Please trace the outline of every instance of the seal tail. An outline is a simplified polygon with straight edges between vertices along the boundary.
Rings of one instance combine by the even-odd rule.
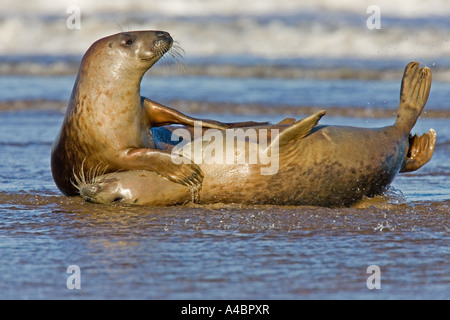
[[[409,137],[409,149],[402,165],[400,172],[409,172],[416,171],[428,162],[431,158],[434,152],[436,143],[436,133],[434,129],[430,129],[429,132],[419,137],[417,134],[413,136],[411,134]]]
[[[414,126],[426,103],[430,92],[432,78],[430,69],[426,67],[421,69],[418,62],[410,62],[405,69],[402,81],[400,99],[399,110],[395,126],[408,134]]]

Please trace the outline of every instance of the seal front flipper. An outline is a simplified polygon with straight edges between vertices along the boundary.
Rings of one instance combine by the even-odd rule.
[[[322,117],[326,114],[326,111],[322,110],[306,118],[300,120],[291,125],[285,129],[279,134],[271,145],[275,145],[274,144],[275,140],[278,143],[279,148],[285,147],[287,145],[292,141],[303,138],[308,135],[311,131],[317,124]]]
[[[175,164],[169,151],[157,150],[140,148],[142,149],[131,149],[125,152],[122,158],[121,165],[124,170],[146,170],[155,172],[172,181],[183,185],[192,186],[197,186],[202,183],[204,176],[199,166],[195,164],[187,163]]]
[[[198,119],[190,117],[174,109],[165,106],[151,100],[147,98],[141,97],[141,105],[142,105],[147,127],[158,127],[173,124],[179,124],[189,126],[194,126],[196,122],[201,122],[203,128],[223,129],[223,130],[228,128],[228,125],[221,123],[217,121]]]
[[[286,118],[284,119],[277,124],[280,125],[286,125],[284,124],[290,125],[294,123],[295,123],[296,120],[293,118]]]
[[[261,175],[274,175],[278,173],[280,163],[286,159],[292,159],[291,155],[298,153],[298,143],[302,138],[306,137],[317,124],[321,118],[325,115],[326,111],[320,111],[287,127],[283,125],[276,128],[271,128],[271,142],[262,154],[270,155],[269,167],[265,166],[261,167]],[[281,128],[281,132],[277,134],[277,133]],[[290,122],[290,119],[285,122]]]
[[[266,126],[271,124],[268,122],[261,122],[249,121],[245,121],[243,122],[237,122],[229,123],[225,123],[226,127],[231,129],[236,128],[243,128],[261,126]]]
[[[409,172],[416,171],[428,162],[431,158],[433,154],[435,149],[436,139],[436,133],[434,129],[430,129],[429,132],[419,137],[417,134],[409,137],[409,149],[401,168],[400,172]]]

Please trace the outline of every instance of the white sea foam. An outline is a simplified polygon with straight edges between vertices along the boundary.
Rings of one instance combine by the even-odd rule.
[[[445,57],[450,51],[449,35],[450,29],[450,7],[445,0],[411,0],[407,1],[395,0],[334,1],[328,0],[257,0],[207,0],[124,1],[108,0],[93,1],[81,0],[42,0],[30,2],[3,0],[0,16],[0,55],[24,55],[49,54],[54,55],[83,54],[92,42],[101,37],[121,31],[145,29],[159,29],[169,31],[185,50],[188,57],[203,56],[252,56],[268,58],[304,58],[315,57],[334,58],[351,57],[367,59],[383,59],[402,58],[419,60],[432,57]],[[381,30],[369,30],[366,25],[369,15],[366,11],[369,5],[378,5],[381,10]],[[65,12],[69,5],[78,5],[81,11],[81,29],[69,30],[66,25],[69,14]]]
[[[30,1],[2,0],[2,14],[21,13],[30,13],[48,15],[57,15],[65,12],[67,7],[71,5],[77,5],[91,14],[106,13],[143,12],[154,14],[189,16],[222,15],[231,15],[248,14],[255,15],[266,14],[289,13],[293,11],[316,10],[327,10],[339,12],[365,13],[367,7],[371,5],[377,5],[390,16],[411,17],[435,16],[450,14],[450,7],[447,0],[365,0],[283,0],[225,0],[175,0],[153,1],[131,0],[126,1],[118,0],[99,0],[95,1],[85,0],[42,0]]]

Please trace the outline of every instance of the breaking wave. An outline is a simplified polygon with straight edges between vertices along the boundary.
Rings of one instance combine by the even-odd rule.
[[[449,53],[448,35],[450,30],[450,8],[445,0],[426,1],[412,0],[406,5],[404,1],[352,1],[348,0],[336,2],[326,0],[314,1],[286,0],[277,1],[265,0],[260,1],[236,0],[185,1],[177,0],[144,2],[135,0],[126,2],[106,0],[96,1],[57,1],[43,0],[23,3],[11,0],[4,0],[0,17],[0,55],[81,55],[96,39],[113,33],[135,29],[160,29],[168,31],[180,42],[189,57],[230,55],[264,57],[268,59],[310,57],[381,59],[403,58],[419,60],[432,63]],[[373,3],[381,9],[379,30],[368,30],[366,23],[370,15],[367,10]],[[67,23],[71,14],[66,12],[71,4],[80,8],[80,29],[69,29]]]

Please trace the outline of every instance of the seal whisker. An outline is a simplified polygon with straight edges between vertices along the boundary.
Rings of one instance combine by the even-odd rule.
[[[80,177],[82,182],[85,183],[86,183],[86,180],[84,170],[84,163],[86,159],[87,158],[84,158],[81,165]]]
[[[87,174],[87,181],[91,181],[93,176],[93,171],[95,174],[95,169],[96,171],[98,164],[96,167],[92,167],[90,168],[88,173]]]
[[[89,180],[91,183],[95,183],[96,182],[98,177],[102,175],[103,175],[106,170],[107,166],[103,169],[105,170],[100,169],[102,162],[99,162],[95,167],[90,177],[89,176]],[[103,173],[99,173],[102,171],[103,171]]]
[[[177,41],[175,41],[170,50],[169,49],[169,53],[176,59],[177,58],[183,60],[184,60],[183,54],[186,52],[184,50]]]
[[[75,183],[72,179],[72,177],[70,180],[71,184],[78,190],[78,193],[85,184],[81,179],[75,172],[74,167],[73,169],[73,176],[75,180]]]
[[[81,168],[79,175],[75,172],[75,167],[76,166],[72,167],[73,178],[75,179],[75,183],[72,179],[72,178],[69,179],[71,184],[80,192],[81,188],[85,186],[86,185],[86,181],[84,173],[84,163],[86,159],[86,158],[82,161]]]
[[[160,47],[156,53],[155,53],[160,60],[157,66],[167,66],[174,62],[179,72],[184,73],[186,68],[183,55],[184,51],[180,45],[175,41],[173,45],[164,44]],[[168,71],[164,69],[165,73]]]
[[[73,166],[73,179],[74,180],[70,179],[71,184],[80,192],[82,188],[86,187],[90,184],[95,184],[101,182],[101,178],[100,180],[99,177],[103,176],[107,170],[108,164],[102,168],[102,162],[98,163],[95,167],[91,167],[85,174],[84,169],[84,160],[83,160],[79,174],[75,172],[75,168]]]
[[[99,177],[104,175],[108,167],[108,166],[107,164],[104,168],[98,171],[96,177],[95,176],[96,181],[97,181]]]
[[[168,65],[172,64],[171,63],[171,59],[170,61],[169,56],[173,56],[171,54],[167,55],[165,53],[170,52],[171,48],[169,44],[163,43],[160,48],[158,48],[155,52],[156,59],[158,59],[158,63],[156,64],[156,68],[161,68],[164,75],[168,74]]]
[[[178,42],[174,42],[174,44],[168,52],[170,56],[174,59],[177,66],[180,72],[184,73],[186,68],[186,66],[185,61],[183,56],[184,52],[184,49],[180,46]]]
[[[74,170],[74,167],[73,170],[73,174],[75,181],[75,183],[71,178],[70,181],[71,183],[79,192],[81,188],[81,182]]]

